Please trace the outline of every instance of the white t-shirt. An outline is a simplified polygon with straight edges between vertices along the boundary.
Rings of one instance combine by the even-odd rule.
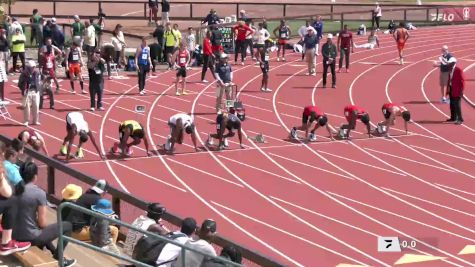
[[[173,266],[176,267],[181,267],[200,266],[204,259],[204,255],[189,251],[182,250],[176,261]],[[194,249],[202,252],[211,256],[217,256],[216,252],[212,245],[208,242],[201,239],[196,241],[190,240],[184,244]],[[183,253],[186,253],[185,258],[185,265],[182,264]]]
[[[266,40],[268,40],[270,36],[269,32],[265,29],[264,28],[260,30],[257,30],[255,33],[256,43],[260,45],[264,45]]]
[[[195,34],[192,33],[187,36],[187,46],[189,51],[193,51],[195,50],[196,42]]]
[[[142,233],[136,231],[130,230],[127,233],[127,234],[124,246],[124,253],[130,256],[132,256],[133,251],[135,246],[139,240],[143,235]],[[147,230],[150,226],[156,223],[154,220],[143,215],[140,215],[132,224],[132,226],[134,226],[143,230]]]
[[[176,259],[179,255],[181,251],[181,247],[168,243],[163,248],[156,262],[156,266],[159,267],[171,267],[174,262],[170,262],[165,264],[161,264],[159,263],[166,262]],[[191,238],[187,236],[183,236],[185,237],[179,237],[173,240],[174,241],[183,244],[184,244],[192,239]],[[182,232],[176,231],[178,232],[174,232],[174,234],[179,234]]]
[[[91,25],[86,29],[84,43],[89,46],[95,46],[95,29],[93,25]]]
[[[374,13],[377,14],[374,16],[378,17],[381,17],[382,15],[382,11],[380,6],[378,6],[374,9]]]
[[[75,124],[78,132],[82,131],[89,132],[88,124],[84,119],[83,114],[79,112],[70,112],[67,116],[67,122],[70,126],[71,125]]]
[[[300,27],[298,31],[299,36],[302,38],[307,34],[309,28],[310,29],[314,32],[315,35],[317,33],[315,29],[311,26],[308,26],[304,25]]]
[[[190,115],[183,113],[178,113],[180,114],[176,114],[170,117],[169,122],[171,124],[176,125],[176,121],[179,119],[181,119],[183,124],[183,128],[185,128],[189,126],[193,123],[193,120]]]

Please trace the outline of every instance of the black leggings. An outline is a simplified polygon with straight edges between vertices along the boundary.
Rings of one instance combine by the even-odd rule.
[[[45,247],[52,253],[54,258],[57,259],[58,257],[57,252],[57,248],[54,246],[53,241],[58,238],[59,229],[59,225],[56,223],[47,226],[41,230],[41,234],[34,239],[29,241],[35,246],[39,247],[41,250]],[[63,235],[67,236],[71,236],[72,230],[72,224],[69,222],[62,221],[63,229]],[[66,247],[68,243],[65,239],[63,245],[63,252]]]
[[[16,198],[13,196],[7,199],[3,197],[0,197],[0,214],[2,214],[2,225],[3,229],[8,230],[12,229],[16,218],[17,211]]]
[[[147,74],[150,70],[150,66],[146,65],[139,65],[138,82],[139,88],[139,92],[143,91],[145,88],[146,76]]]
[[[54,107],[54,96],[53,91],[51,87],[52,86],[48,86],[42,85],[40,92],[40,99],[39,108],[41,109],[43,108],[44,96],[45,93],[48,94],[50,106],[50,108]],[[48,80],[47,82],[49,82]]]
[[[238,57],[238,53],[241,53],[241,60],[243,63],[246,55],[246,40],[240,41],[241,40],[236,40],[235,45],[235,61],[237,62]]]
[[[21,61],[23,70],[25,67],[25,52],[14,52],[12,53],[13,61],[13,65],[12,67],[14,72],[16,69],[16,64],[19,56]]]
[[[205,78],[206,73],[209,67],[213,76],[214,78],[214,66],[213,61],[214,61],[212,56],[210,55],[203,55],[203,65],[202,69],[201,80],[204,80]]]
[[[4,96],[5,98],[4,91],[4,87],[5,83],[4,82],[0,82],[0,101],[4,101]]]

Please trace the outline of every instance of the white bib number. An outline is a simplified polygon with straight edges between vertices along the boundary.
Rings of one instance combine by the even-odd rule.
[[[144,54],[146,53],[142,54],[142,60],[147,60],[148,58],[148,54]]]
[[[287,36],[287,34],[285,33],[281,33],[281,38],[286,38]]]
[[[95,68],[95,73],[99,75],[101,74],[101,72],[100,68]]]
[[[265,56],[264,60],[267,61],[269,61],[269,55],[265,55]]]
[[[181,64],[185,64],[187,62],[186,59],[187,58],[183,58],[183,57],[179,59],[179,63]]]
[[[46,64],[46,68],[51,69],[54,67],[53,63],[50,61],[49,60]]]
[[[72,57],[74,61],[80,60],[79,59],[79,55],[75,54],[74,53]]]

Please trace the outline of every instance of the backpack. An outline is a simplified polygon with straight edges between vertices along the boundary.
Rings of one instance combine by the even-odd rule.
[[[135,64],[135,59],[133,57],[129,57],[127,62],[126,71],[135,71],[137,70],[137,66]]]
[[[167,243],[166,241],[158,239],[152,236],[143,235],[139,240],[133,250],[132,258],[143,263],[155,266],[158,258],[161,252]],[[186,235],[182,233],[178,233],[176,234],[172,233],[168,233],[164,237],[170,240],[174,240],[180,237],[186,237]],[[168,263],[166,262],[161,264]]]

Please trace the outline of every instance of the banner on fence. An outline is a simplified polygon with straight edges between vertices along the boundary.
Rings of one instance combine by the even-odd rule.
[[[443,8],[439,14],[433,13],[431,15],[431,19],[432,21],[453,22],[457,22],[470,21],[474,19],[475,19],[475,8],[473,7],[456,7],[452,8]]]

